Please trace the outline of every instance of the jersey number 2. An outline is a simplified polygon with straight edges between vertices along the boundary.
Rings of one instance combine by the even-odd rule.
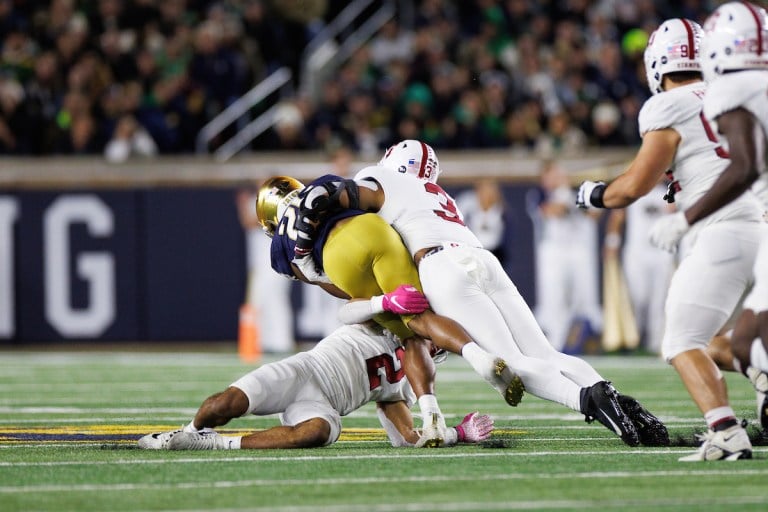
[[[402,380],[405,374],[402,362],[404,351],[403,347],[398,347],[395,352],[400,368],[396,370],[393,358],[391,354],[383,354],[367,359],[366,362],[370,386],[371,391],[381,386],[381,374],[379,370],[383,367],[387,382],[394,384]]]

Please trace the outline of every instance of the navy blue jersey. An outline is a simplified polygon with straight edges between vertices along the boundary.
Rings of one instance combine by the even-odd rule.
[[[287,208],[280,220],[271,243],[271,260],[272,268],[277,272],[287,277],[296,278],[290,265],[295,255],[294,249],[296,244],[297,235],[295,224],[298,212],[298,205],[291,204]],[[322,250],[328,235],[337,222],[345,218],[363,214],[363,210],[355,209],[345,209],[329,215],[322,220],[315,233],[312,255],[319,269],[323,270]],[[316,185],[331,181],[339,181],[344,178],[329,174],[312,181],[309,185]]]

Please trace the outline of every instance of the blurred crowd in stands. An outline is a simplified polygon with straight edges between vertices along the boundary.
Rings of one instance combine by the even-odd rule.
[[[707,1],[599,0],[419,0],[395,3],[401,10],[406,3],[412,14],[407,24],[398,16],[351,56],[314,95],[302,94],[301,57],[305,47],[349,2],[314,0],[0,0],[0,155],[103,154],[115,162],[136,155],[193,153],[199,129],[276,68],[286,66],[294,72],[293,93],[282,99],[275,126],[251,143],[251,150],[323,149],[342,144],[371,157],[397,139],[419,138],[438,148],[508,148],[551,156],[578,152],[586,147],[637,144],[637,110],[648,96],[641,59],[648,34],[666,17],[683,16],[700,21],[714,8]]]

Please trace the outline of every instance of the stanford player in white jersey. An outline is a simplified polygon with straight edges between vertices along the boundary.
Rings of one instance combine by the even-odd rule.
[[[475,235],[466,227],[453,199],[435,181],[437,172],[429,179],[420,179],[416,173],[423,145],[415,140],[413,156],[404,160],[404,164],[391,166],[386,162],[360,170],[353,182],[339,183],[344,192],[329,194],[345,206],[354,206],[376,212],[397,230],[417,265],[423,290],[435,312],[458,321],[480,347],[505,359],[512,370],[521,377],[528,392],[539,397],[560,403],[587,416],[588,420],[596,419],[618,435],[628,444],[669,444],[668,435],[663,425],[630,397],[623,397],[621,406],[618,393],[585,361],[556,351],[549,343],[524,300],[493,254],[483,248]],[[632,414],[632,419],[621,407],[625,404]],[[312,204],[303,206],[316,215]],[[416,160],[410,171],[407,163]]]
[[[140,448],[180,450],[294,448],[324,446],[334,443],[340,435],[342,417],[370,402],[376,402],[378,416],[393,446],[413,446],[419,439],[419,432],[415,431],[409,407],[415,402],[415,396],[406,378],[402,365],[404,349],[393,335],[376,325],[351,325],[341,327],[322,340],[311,350],[260,367],[237,380],[224,392],[215,394],[205,400],[191,423],[178,430],[144,436],[138,442]],[[478,442],[488,438],[493,428],[493,422],[488,416],[472,413],[454,428],[447,429],[445,444],[452,445],[458,442]],[[226,424],[231,419],[246,415],[268,415],[280,413],[281,426],[255,432],[245,436],[223,436],[210,429]]]
[[[658,226],[654,231],[654,238],[660,245],[670,247],[704,222],[741,200],[752,191],[759,197],[764,213],[768,208],[768,171],[766,167],[766,147],[768,143],[768,16],[766,10],[748,2],[730,2],[719,7],[706,21],[702,49],[702,67],[705,77],[710,84],[704,102],[704,114],[717,132],[722,135],[731,157],[730,163],[703,197],[676,215],[673,222]],[[745,371],[749,364],[768,372],[768,233],[765,224],[759,233],[760,247],[754,266],[755,286],[744,304],[744,312],[739,319],[733,333],[733,351]],[[761,415],[768,416],[767,406],[763,404]]]
[[[666,325],[661,347],[664,358],[674,366],[693,399],[703,414],[711,433],[722,432],[721,437],[728,439],[705,455],[701,450],[680,460],[701,460],[751,458],[751,445],[745,430],[740,426],[730,405],[724,380],[717,366],[704,349],[712,338],[725,329],[753,282],[751,269],[755,260],[760,222],[758,205],[754,197],[744,196],[708,218],[682,239],[678,252],[680,263],[672,278],[665,307]],[[728,164],[728,155],[715,136],[702,111],[702,100],[707,86],[701,79],[700,64],[697,58],[701,29],[696,23],[685,19],[666,20],[651,36],[644,56],[649,86],[654,94],[643,106],[639,115],[639,126],[643,141],[639,152],[627,170],[609,184],[584,182],[578,191],[577,204],[582,207],[623,208],[649,192],[666,171],[670,181],[668,199],[684,210],[709,190]]]

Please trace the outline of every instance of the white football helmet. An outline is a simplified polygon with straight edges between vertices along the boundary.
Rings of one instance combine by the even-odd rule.
[[[664,75],[675,72],[701,71],[701,65],[699,59],[699,49],[702,36],[702,28],[698,23],[684,18],[675,18],[664,21],[650,36],[644,55],[646,74],[649,88],[653,94],[662,93],[662,83]]]
[[[377,164],[401,173],[411,174],[417,177],[436,184],[440,172],[439,162],[435,152],[432,147],[425,143],[417,140],[404,140],[388,148],[383,157]]]
[[[710,81],[726,71],[754,69],[768,69],[768,15],[765,9],[748,2],[730,2],[720,6],[710,15],[705,24],[701,55],[702,66],[705,80]]]

